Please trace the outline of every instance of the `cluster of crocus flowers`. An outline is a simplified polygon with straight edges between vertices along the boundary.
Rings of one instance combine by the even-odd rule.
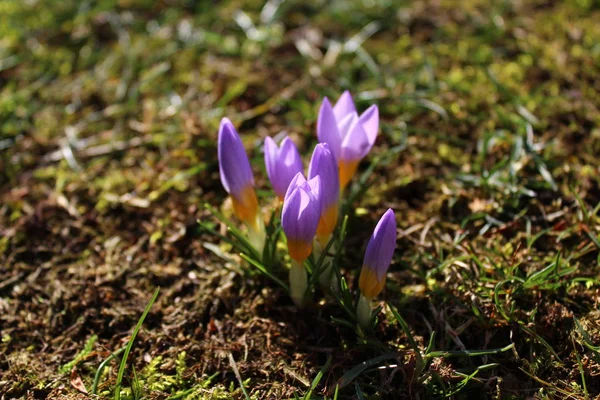
[[[333,107],[328,99],[324,98],[320,108],[317,125],[317,135],[320,143],[314,149],[306,176],[299,150],[289,137],[285,137],[278,146],[272,138],[266,137],[264,144],[264,159],[267,174],[276,195],[283,204],[281,210],[281,226],[286,237],[291,266],[289,273],[291,298],[298,307],[303,306],[308,290],[308,274],[304,264],[314,250],[317,260],[324,248],[329,247],[339,219],[340,197],[345,187],[356,173],[359,162],[365,157],[375,142],[379,127],[378,107],[374,105],[359,115],[351,95],[346,90]],[[219,128],[218,149],[220,176],[224,187],[231,197],[233,211],[237,218],[246,225],[250,241],[261,254],[265,243],[265,229],[254,187],[254,180],[250,164],[241,140],[231,121],[223,117]],[[360,297],[357,306],[357,317],[360,325],[365,326],[371,319],[371,300],[382,291],[385,283],[385,275],[393,255],[396,237],[395,217],[392,210],[388,210],[380,220],[368,244],[359,280]],[[335,289],[332,284],[333,271],[332,263],[323,263],[318,280],[326,290]]]

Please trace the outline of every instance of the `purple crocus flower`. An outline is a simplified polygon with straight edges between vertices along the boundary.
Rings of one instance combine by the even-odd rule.
[[[365,298],[371,299],[381,292],[385,284],[386,273],[392,259],[396,245],[396,223],[394,211],[389,208],[380,219],[368,243],[359,280],[359,288]]]
[[[335,159],[327,143],[320,143],[315,148],[310,162],[308,174],[309,179],[319,176],[321,178],[322,186],[321,200],[322,206],[322,212],[317,230],[317,237],[322,246],[327,244],[332,233],[336,226],[338,218],[338,206],[340,190],[339,182],[338,169]]]
[[[271,137],[266,137],[264,144],[264,157],[267,174],[275,192],[279,198],[283,201],[288,187],[291,181],[297,173],[303,171],[303,164],[299,152],[291,139],[285,136],[279,148]]]
[[[228,118],[223,118],[220,124],[218,136],[218,152],[219,168],[221,181],[226,191],[231,195],[234,213],[239,219],[253,228],[257,228],[258,203],[254,188],[254,180],[250,164],[242,142],[234,126]]]
[[[321,212],[321,180],[318,176],[308,181],[304,177],[300,171],[291,181],[284,199],[281,221],[283,229],[286,235],[288,244],[288,250],[291,258],[299,263],[304,262],[312,252],[312,244],[318,225]]]
[[[355,173],[361,159],[365,157],[372,147],[376,139],[379,127],[379,115],[377,106],[373,105],[359,116],[350,93],[345,90],[333,108],[327,97],[324,98],[319,112],[317,124],[317,135],[320,142],[328,143],[332,152],[338,163],[341,189],[345,187]]]

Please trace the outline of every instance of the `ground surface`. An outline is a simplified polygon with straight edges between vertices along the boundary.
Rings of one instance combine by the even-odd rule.
[[[0,398],[85,398],[101,362],[124,346],[157,285],[161,290],[129,354],[122,395],[150,398],[244,398],[238,379],[254,398],[275,399],[306,395],[319,370],[324,373],[312,395],[343,398],[514,397],[600,397],[600,295],[598,223],[600,148],[600,5],[596,0],[552,1],[321,1],[219,2],[172,0],[29,1],[3,0],[0,8]],[[277,285],[252,273],[216,239],[198,228],[197,219],[216,222],[202,206],[206,202],[220,207],[225,199],[216,164],[216,134],[220,117],[229,116],[240,129],[253,160],[263,205],[268,209],[270,192],[261,162],[260,139],[286,130],[306,155],[315,143],[315,122],[321,95],[337,98],[345,88],[353,91],[360,109],[378,103],[382,118],[381,136],[360,169],[381,158],[352,207],[342,265],[352,285],[370,232],[381,212],[393,206],[399,221],[398,248],[381,301],[396,306],[409,328],[403,330],[386,305],[377,328],[365,341],[329,317],[341,314],[332,302],[298,313]],[[112,360],[99,378],[98,395],[113,396],[119,364]],[[351,369],[367,360],[365,370]]]

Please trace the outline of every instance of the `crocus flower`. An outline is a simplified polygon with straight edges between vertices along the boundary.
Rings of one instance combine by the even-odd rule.
[[[235,215],[248,226],[258,231],[258,203],[254,188],[254,180],[249,161],[241,140],[236,130],[231,122],[228,118],[223,118],[220,124],[218,136],[218,155],[220,175],[221,181],[225,189],[231,196]]]
[[[318,176],[308,181],[304,177],[300,171],[292,180],[285,196],[282,211],[281,223],[287,238],[289,255],[292,259],[300,264],[306,260],[312,251],[312,244],[318,225],[321,213],[321,180]]]
[[[287,137],[283,139],[279,148],[271,137],[266,137],[264,144],[264,155],[266,170],[274,190],[278,197],[283,201],[288,187],[291,181],[297,173],[303,170],[302,160],[298,151],[292,140]]]
[[[382,290],[385,284],[386,272],[391,262],[394,252],[396,244],[396,223],[394,211],[389,208],[379,221],[368,243],[359,280],[359,287],[362,294],[365,298],[370,299],[379,294]]]
[[[346,90],[333,107],[327,97],[324,98],[319,112],[317,124],[317,135],[320,142],[328,143],[331,151],[337,160],[339,171],[340,187],[344,188],[356,172],[360,160],[365,157],[372,147],[376,139],[379,126],[379,115],[377,106],[373,105],[359,116],[350,93]]]
[[[310,162],[308,175],[309,179],[320,176],[322,185],[321,199],[322,211],[317,230],[317,237],[321,245],[325,246],[329,240],[338,220],[339,183],[338,168],[334,157],[327,143],[320,143],[315,148]]]

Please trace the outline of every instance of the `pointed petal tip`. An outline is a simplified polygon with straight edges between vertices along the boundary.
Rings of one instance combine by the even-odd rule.
[[[339,98],[333,108],[335,114],[338,121],[348,114],[356,111],[356,107],[353,98],[351,94],[348,90],[345,90]]]
[[[306,180],[302,172],[300,171],[293,177],[289,184],[284,197],[284,205],[288,200],[295,188],[296,189],[300,183],[307,181]]]
[[[224,140],[227,140],[239,138],[239,135],[232,122],[226,117],[223,117],[220,123],[218,134],[218,141],[219,143]]]
[[[266,136],[264,140],[264,145],[269,145],[269,146],[273,145],[277,145],[276,144],[273,138],[269,136]]]

